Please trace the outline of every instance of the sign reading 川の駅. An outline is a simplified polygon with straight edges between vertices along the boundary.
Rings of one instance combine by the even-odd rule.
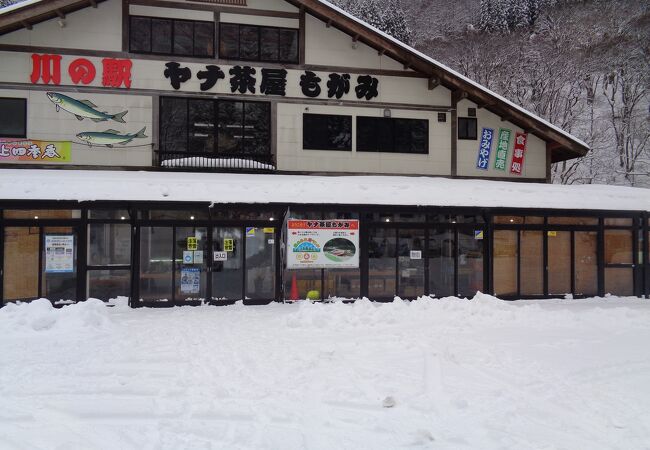
[[[288,220],[287,229],[287,269],[294,269],[355,268],[359,268],[359,220]]]

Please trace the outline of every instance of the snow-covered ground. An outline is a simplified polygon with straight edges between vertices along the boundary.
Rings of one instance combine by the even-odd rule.
[[[610,298],[606,299],[503,302],[480,294],[472,301],[452,299],[376,304],[364,300],[353,304],[275,304],[264,307],[211,307],[131,310],[121,304],[110,309],[97,300],[54,310],[46,300],[0,309],[0,449],[114,450],[119,449],[365,449],[427,448],[444,449],[650,449],[650,300]]]

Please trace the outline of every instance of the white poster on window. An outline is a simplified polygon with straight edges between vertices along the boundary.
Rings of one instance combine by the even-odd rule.
[[[45,235],[45,273],[70,273],[74,272],[74,236],[70,235]]]
[[[359,220],[288,220],[287,231],[287,268],[292,269],[359,268]]]

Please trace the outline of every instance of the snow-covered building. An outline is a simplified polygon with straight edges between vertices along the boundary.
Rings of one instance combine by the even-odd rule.
[[[387,299],[425,295],[471,295],[480,290],[506,298],[604,294],[641,295],[650,293],[650,192],[639,189],[588,186],[570,187],[549,185],[551,164],[584,156],[589,149],[585,143],[434,60],[371,27],[323,0],[28,0],[0,11],[0,193],[1,301],[6,302],[44,297],[61,301],[129,295],[133,306],[194,304],[332,297]]]

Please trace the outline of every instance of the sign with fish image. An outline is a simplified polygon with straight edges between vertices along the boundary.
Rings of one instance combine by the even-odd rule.
[[[57,92],[48,92],[46,97],[56,106],[56,112],[65,111],[73,115],[80,121],[87,119],[96,123],[111,121],[126,124],[125,117],[128,113],[128,110],[119,112],[114,114],[99,110],[97,106],[92,101],[84,99],[80,100],[74,98]],[[97,146],[112,148],[118,144],[124,146],[136,139],[147,139],[145,126],[142,129],[134,133],[123,133],[114,129],[108,129],[104,131],[86,131],[75,134],[80,143],[86,144],[90,147]]]

